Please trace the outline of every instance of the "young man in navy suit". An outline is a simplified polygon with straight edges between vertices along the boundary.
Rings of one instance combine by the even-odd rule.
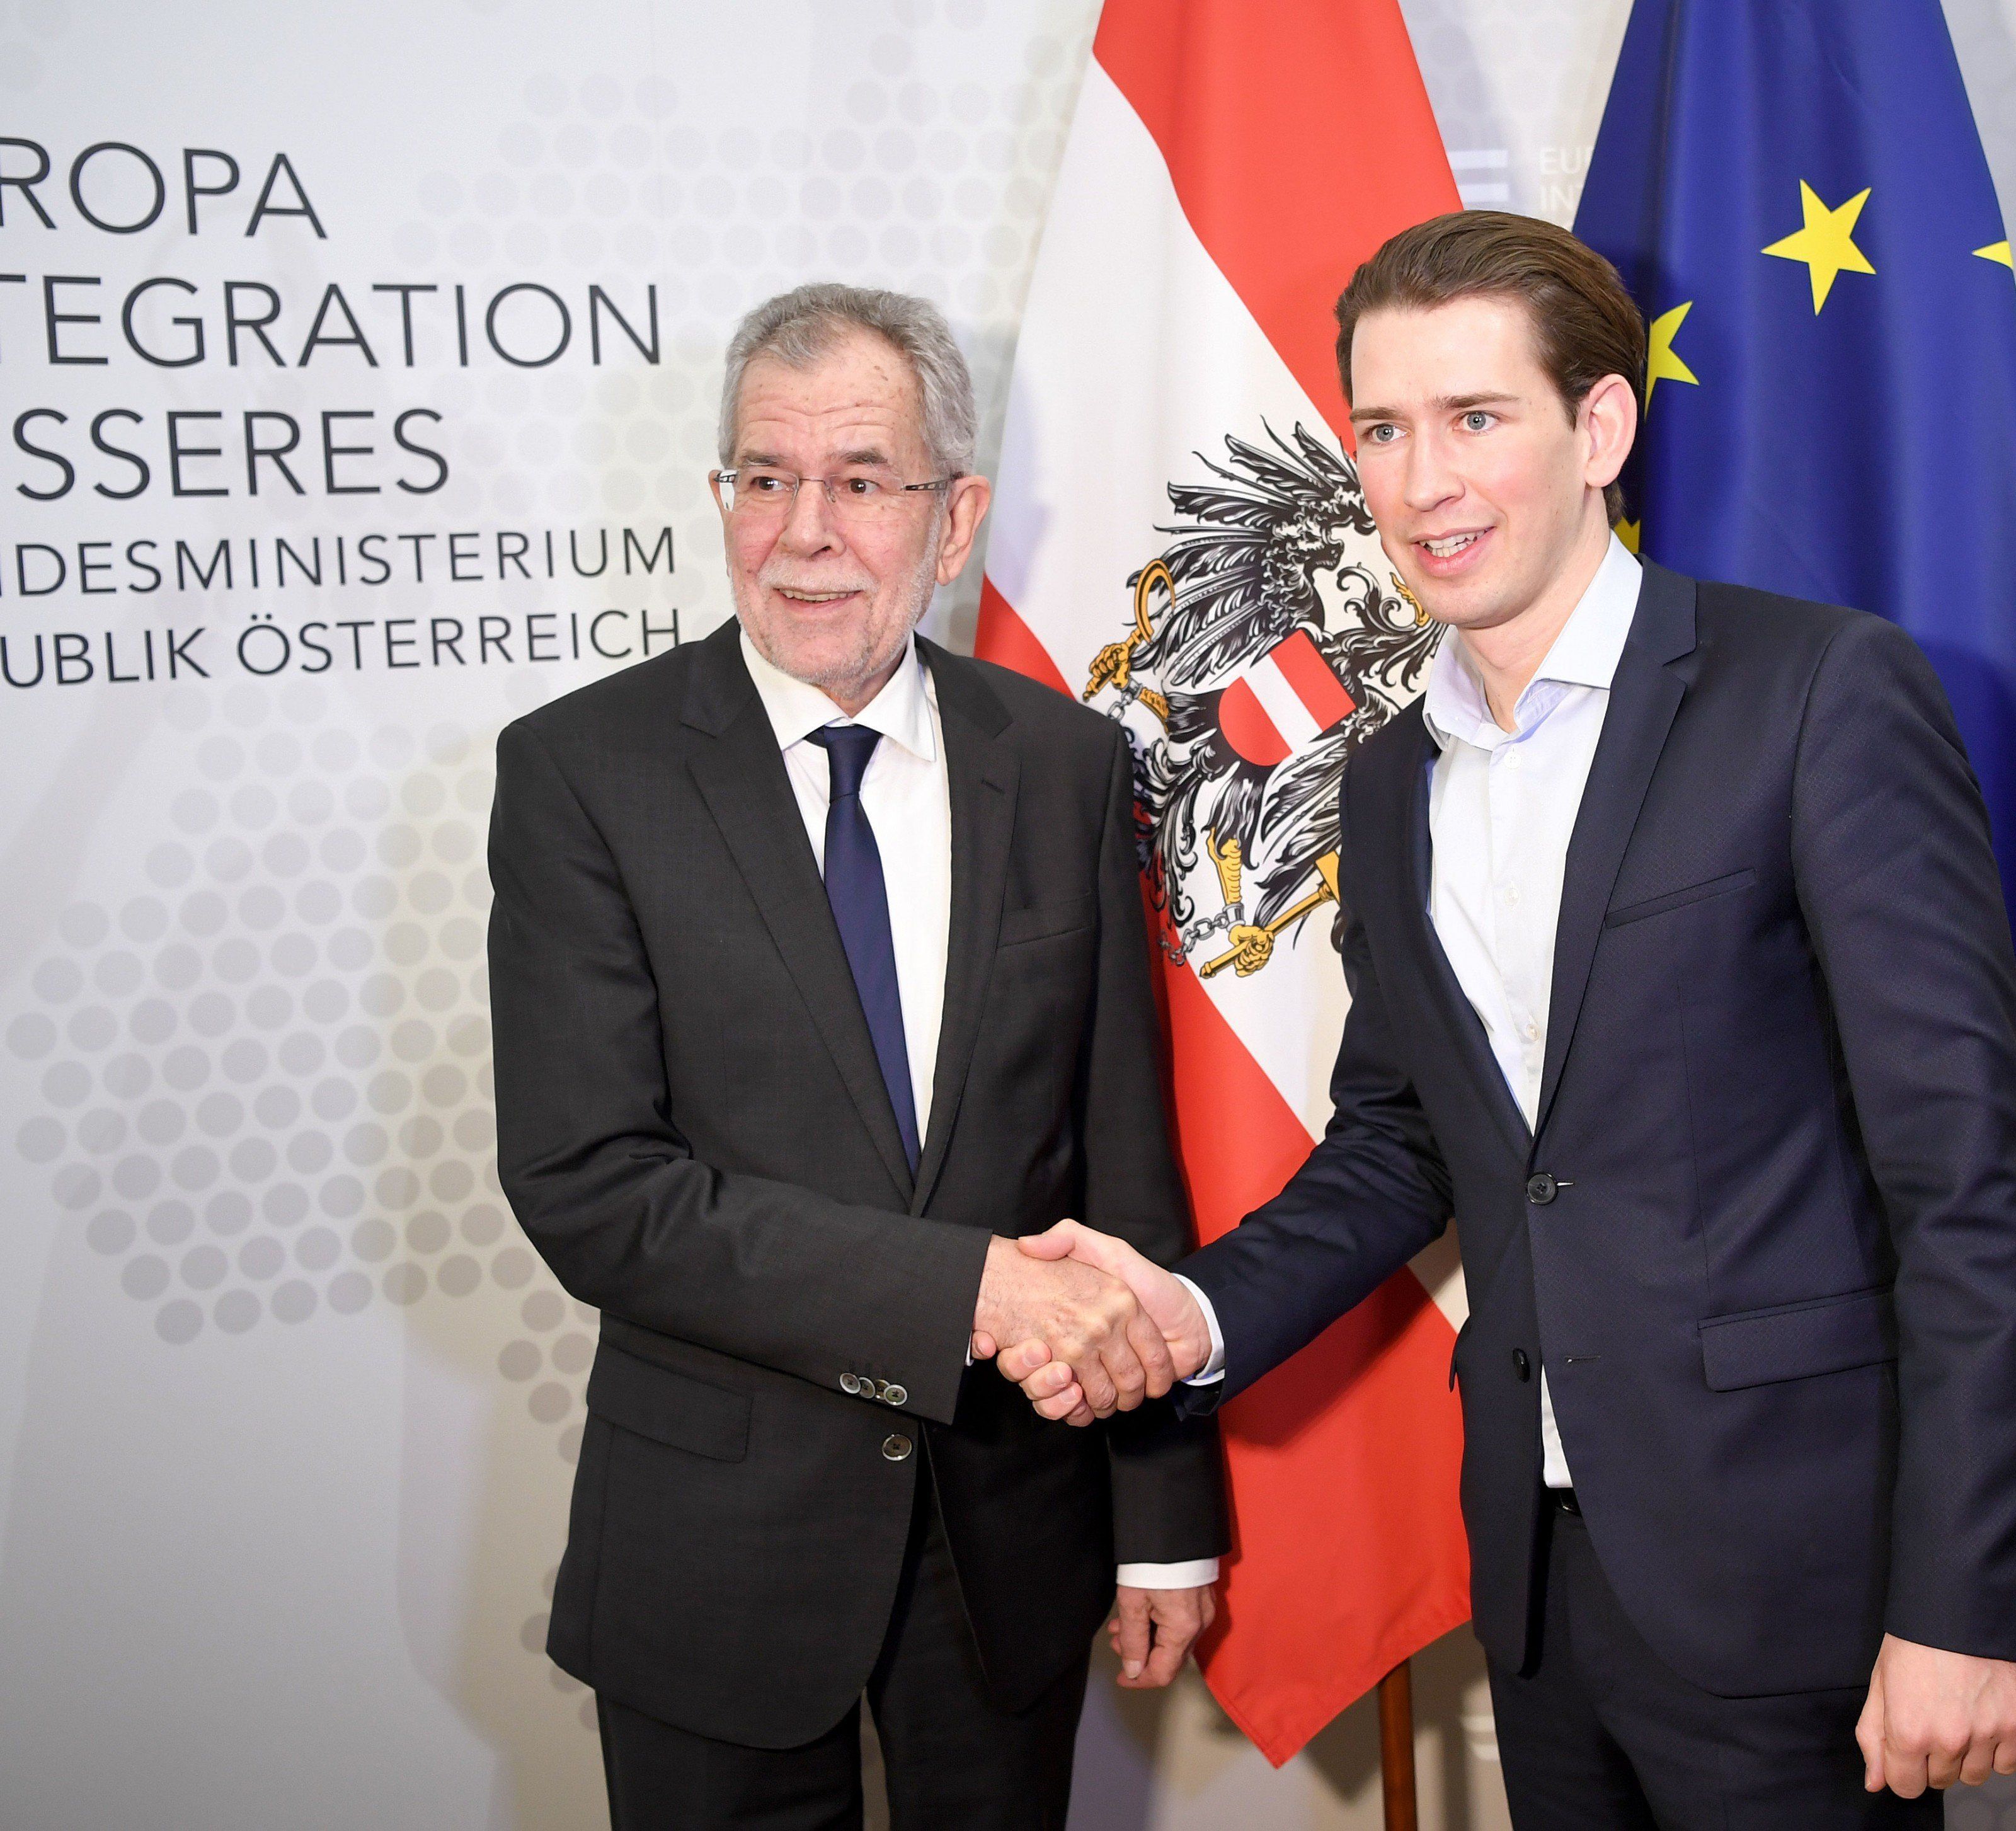
[[[2016,973],[1983,803],[1935,674],[1908,636],[1877,617],[1691,579],[1635,558],[1612,532],[1645,369],[1643,321],[1612,268],[1564,232],[1531,219],[1469,211],[1406,231],[1363,266],[1339,303],[1339,354],[1366,496],[1391,561],[1428,614],[1449,627],[1420,699],[1357,755],[1340,795],[1344,966],[1352,993],[1327,1134],[1280,1195],[1171,1274],[1071,1223],[1024,1249],[1086,1259],[1125,1278],[1164,1329],[1196,1409],[1208,1409],[1278,1365],[1456,1220],[1471,1309],[1453,1357],[1467,1424],[1463,1494],[1509,1797],[1522,1828],[1936,1825],[1939,1787],[2016,1771]],[[1066,1354],[1027,1343],[1002,1360],[1047,1416],[1092,1415]]]

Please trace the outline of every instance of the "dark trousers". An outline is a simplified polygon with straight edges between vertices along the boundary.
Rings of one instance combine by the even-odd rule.
[[[1867,1689],[1724,1699],[1690,1685],[1659,1659],[1627,1619],[1599,1564],[1582,1519],[1550,1501],[1546,1524],[1539,1646],[1533,1670],[1522,1677],[1490,1662],[1489,1677],[1500,1754],[1514,1823],[1519,1831],[1924,1831],[1942,1822],[1941,1798],[1930,1793],[1914,1801],[1863,1790],[1863,1763],[1853,1735]]]
[[[1066,1821],[1075,1737],[1088,1674],[1089,1647],[1027,1711],[1009,1713],[989,1698],[935,1502],[929,1469],[919,1469],[918,1501],[887,1637],[865,1692],[883,1748],[892,1831],[1061,1831]],[[702,1831],[748,1827],[768,1831],[859,1831],[863,1816],[858,1704],[829,1732],[801,1746],[771,1751],[715,1740],[661,1722],[603,1696],[597,1699],[613,1831]]]

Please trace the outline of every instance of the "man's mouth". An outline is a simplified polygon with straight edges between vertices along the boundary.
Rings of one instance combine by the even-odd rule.
[[[772,587],[777,595],[793,602],[815,604],[829,604],[859,595],[859,588],[839,590],[812,590],[778,586]]]
[[[1455,580],[1479,564],[1482,544],[1492,530],[1489,526],[1417,539],[1413,543],[1420,571],[1428,578]]]

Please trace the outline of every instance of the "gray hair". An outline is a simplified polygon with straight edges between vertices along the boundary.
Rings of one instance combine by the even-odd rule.
[[[888,342],[903,356],[917,380],[921,398],[923,436],[932,462],[941,474],[964,474],[972,465],[977,433],[977,413],[970,373],[944,315],[923,297],[831,283],[811,283],[772,298],[751,310],[740,323],[729,347],[721,404],[718,436],[721,463],[733,463],[740,391],[747,366],[758,355],[771,356],[794,368],[807,368],[851,329],[869,331]]]

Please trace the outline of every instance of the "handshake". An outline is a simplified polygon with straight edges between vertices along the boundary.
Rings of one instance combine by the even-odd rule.
[[[996,1237],[990,1245],[975,1310],[972,1346],[975,1359],[994,1358],[1003,1377],[1020,1386],[1042,1417],[1082,1426],[1160,1396],[1204,1368],[1212,1351],[1208,1326],[1193,1292],[1181,1281],[1121,1241],[1066,1219],[1042,1234],[1013,1241]]]

